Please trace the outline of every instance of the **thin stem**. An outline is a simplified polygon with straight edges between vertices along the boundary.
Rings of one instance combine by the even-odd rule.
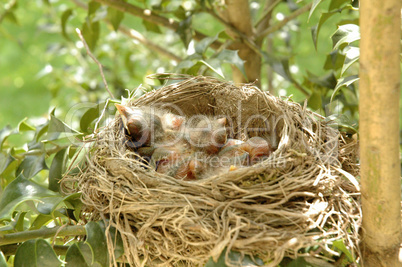
[[[143,9],[128,3],[121,0],[93,0],[95,1],[116,9],[122,12],[130,14],[143,19],[172,30],[177,31],[179,30],[179,23],[175,20],[164,17],[154,13],[148,9]],[[198,41],[203,39],[207,37],[207,36],[195,30],[193,38]],[[218,41],[214,41],[210,46],[214,49],[218,49],[223,44]]]
[[[58,232],[61,227],[47,228],[41,229],[14,233],[3,235],[5,236],[0,237],[0,246],[5,245],[23,242],[29,240],[37,238],[50,238],[54,237],[57,233],[58,236],[75,236],[86,235],[86,231],[84,225],[78,225],[74,226],[70,226],[64,227]]]
[[[109,89],[109,88],[107,83],[103,72],[103,68],[101,64],[91,52],[81,32],[77,27],[76,30],[76,31],[79,37],[83,43],[86,49],[87,53],[94,61],[98,66],[100,71],[101,76],[106,89],[108,92],[111,98],[115,98]]]
[[[258,36],[260,39],[260,37],[264,37],[280,29],[284,26],[290,21],[294,19],[304,13],[310,10],[312,3],[310,3],[298,9],[285,18],[281,21],[274,25],[261,32]]]

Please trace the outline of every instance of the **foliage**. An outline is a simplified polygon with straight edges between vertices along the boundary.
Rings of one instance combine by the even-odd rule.
[[[13,234],[22,237],[20,241],[0,245],[19,244],[18,249],[0,256],[0,262],[18,266],[35,256],[37,266],[52,266],[63,265],[78,266],[107,265],[109,260],[105,245],[105,227],[102,222],[85,225],[86,237],[69,233],[73,238],[67,239],[62,236],[32,239],[27,233],[32,230],[46,230],[65,225],[85,224],[87,216],[81,212],[82,205],[79,194],[65,195],[60,192],[59,180],[67,172],[77,171],[68,168],[75,159],[83,157],[84,137],[103,125],[114,112],[110,105],[126,94],[125,88],[132,88],[143,82],[149,90],[160,87],[159,82],[142,77],[155,72],[170,72],[197,75],[211,75],[231,80],[232,66],[246,76],[245,64],[238,51],[229,49],[234,40],[226,25],[216,18],[224,7],[217,1],[194,0],[182,1],[140,0],[115,2],[136,7],[130,12],[124,12],[111,5],[99,4],[106,1],[31,1],[27,2],[11,0],[0,11],[0,33],[7,41],[2,49],[6,50],[8,66],[0,66],[0,75],[10,75],[9,69],[17,69],[20,76],[0,77],[4,82],[3,87],[17,89],[4,92],[1,106],[9,111],[12,105],[35,108],[25,110],[31,116],[42,116],[50,106],[58,106],[57,111],[53,109],[47,118],[21,120],[16,127],[5,126],[5,120],[0,120],[0,166],[1,188],[0,213],[0,236]],[[271,25],[280,27],[262,40],[261,50],[262,68],[261,85],[262,90],[270,90],[280,95],[292,95],[294,101],[302,101],[307,98],[309,108],[328,115],[337,113],[329,119],[337,119],[342,129],[354,134],[358,117],[357,62],[359,57],[357,1],[345,0],[314,0],[309,13],[305,13],[282,25],[281,24],[294,10],[310,3],[291,1],[273,1]],[[97,67],[86,54],[83,44],[75,33],[75,27],[80,29],[91,50],[104,67],[105,75],[115,99],[109,99]],[[251,1],[250,10],[256,26],[264,14],[264,1]],[[347,256],[344,265],[354,260],[341,241],[334,241],[334,249]],[[23,64],[17,67],[19,52],[30,53],[30,59],[34,58],[34,66]],[[284,260],[283,266],[315,266],[306,259]],[[225,266],[223,253],[217,264],[210,260],[206,266]],[[114,257],[122,256],[121,244],[117,245]],[[234,251],[229,254],[231,260],[240,259]],[[21,115],[10,115],[10,120],[14,121]],[[25,35],[12,35],[25,29]],[[136,96],[145,93],[136,89]],[[109,229],[113,238],[120,239]],[[37,41],[34,33],[38,28]],[[51,103],[42,105],[40,101]]]

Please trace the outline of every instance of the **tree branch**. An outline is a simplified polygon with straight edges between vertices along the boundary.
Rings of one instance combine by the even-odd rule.
[[[258,34],[258,38],[264,37],[278,30],[284,26],[290,21],[294,19],[304,13],[310,10],[312,3],[310,3],[298,9],[285,18],[281,21],[265,30]]]
[[[172,53],[166,49],[160,46],[145,38],[142,34],[137,31],[133,30],[135,29],[130,29],[124,26],[120,26],[119,29],[122,33],[138,41],[146,46],[150,49],[153,50],[166,57],[177,62],[183,61],[182,60],[182,58]]]
[[[86,228],[82,225],[78,225],[74,226],[64,226],[60,229],[62,227],[47,228],[36,230],[26,231],[8,234],[4,235],[5,236],[0,237],[0,246],[5,245],[23,242],[31,239],[40,238],[50,238],[55,237],[56,233],[59,236],[75,236],[86,235]]]
[[[118,30],[125,35],[131,38],[136,40],[145,45],[150,49],[155,51],[160,54],[177,62],[183,61],[182,60],[182,58],[172,53],[166,49],[158,45],[147,39],[140,33],[139,32],[122,25],[120,25]],[[83,9],[87,9],[88,8],[86,4],[78,0],[72,0],[77,6]],[[112,25],[110,21],[106,19],[102,19],[105,21],[110,25]]]
[[[108,6],[116,9],[122,12],[128,13],[134,16],[139,17],[143,19],[156,24],[170,29],[176,31],[179,29],[179,23],[173,19],[169,19],[154,13],[150,10],[143,9],[133,5],[125,2],[121,0],[93,0],[95,1]],[[194,39],[198,41],[203,39],[207,37],[207,36],[197,31],[194,31]],[[218,41],[214,41],[210,46],[214,49],[218,49],[223,44]]]

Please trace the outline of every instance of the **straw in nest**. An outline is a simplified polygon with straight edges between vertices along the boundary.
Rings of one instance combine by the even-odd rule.
[[[343,240],[351,252],[356,253],[357,233],[361,218],[359,189],[355,177],[360,172],[356,163],[357,143],[327,125],[322,117],[293,102],[281,100],[250,85],[237,86],[211,78],[195,77],[169,85],[131,101],[132,105],[139,106],[161,104],[173,104],[178,107],[188,116],[199,114],[214,116],[222,115],[232,119],[231,136],[242,139],[254,135],[269,134],[276,145],[276,150],[269,158],[258,164],[219,175],[195,181],[184,181],[160,174],[146,167],[130,149],[123,145],[125,138],[121,130],[120,120],[116,119],[96,135],[83,170],[79,175],[65,177],[64,184],[69,190],[82,192],[82,200],[92,220],[107,218],[110,224],[118,229],[123,239],[125,250],[124,261],[133,266],[144,266],[169,265],[202,266],[211,257],[216,260],[225,249],[259,257],[268,266],[276,266],[285,257],[308,256],[318,258],[335,253],[330,247],[334,240]],[[275,127],[268,133],[254,132],[249,129],[257,129],[268,122]],[[303,255],[300,248],[319,246],[316,254]],[[235,266],[239,264],[226,258],[226,263]],[[113,245],[109,238],[110,252]],[[252,119],[258,113],[258,118]]]

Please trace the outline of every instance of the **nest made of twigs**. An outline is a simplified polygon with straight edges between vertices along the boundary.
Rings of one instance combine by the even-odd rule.
[[[262,259],[267,266],[276,266],[285,256],[294,257],[302,254],[301,248],[317,246],[316,254],[310,253],[310,257],[318,258],[335,252],[331,248],[331,241],[343,239],[352,252],[356,252],[357,231],[360,224],[359,189],[355,179],[360,171],[356,163],[357,143],[326,124],[324,118],[295,103],[277,98],[251,85],[240,86],[206,77],[194,77],[162,87],[130,102],[136,106],[167,104],[166,108],[176,112],[172,105],[179,108],[188,116],[199,114],[214,116],[225,116],[231,120],[230,135],[243,140],[250,136],[259,135],[269,136],[277,149],[269,158],[260,163],[223,174],[194,181],[183,181],[158,173],[144,165],[132,151],[124,145],[125,136],[121,129],[121,122],[118,117],[95,135],[96,139],[93,143],[84,167],[78,175],[66,177],[64,184],[72,190],[82,192],[82,200],[92,220],[107,218],[111,226],[117,228],[122,236],[125,249],[124,261],[133,266],[175,265],[179,263],[189,266],[201,266],[211,257],[216,260],[225,248]],[[227,258],[227,264],[236,265]],[[113,243],[108,239],[109,246],[113,248]],[[263,128],[267,131],[254,131]]]

